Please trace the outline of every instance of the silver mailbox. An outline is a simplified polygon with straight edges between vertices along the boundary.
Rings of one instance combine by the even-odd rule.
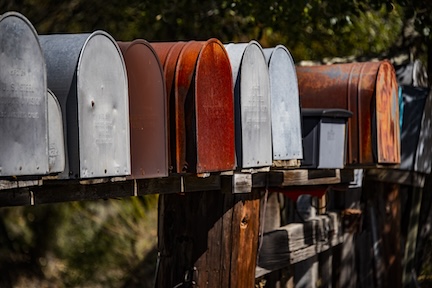
[[[261,46],[255,40],[248,43],[232,44],[225,45],[231,63],[235,96],[235,123],[237,166],[240,168],[250,168],[266,166],[270,166],[272,162],[271,129],[270,98],[270,84],[268,67]]]
[[[269,67],[272,123],[272,130],[273,160],[295,160],[303,158],[302,144],[301,121],[299,97],[298,85],[295,66],[291,55],[285,46],[279,45],[274,48],[263,49]]]
[[[65,152],[64,143],[63,122],[60,104],[59,103],[56,97],[51,90],[48,90],[48,125],[49,153],[49,173],[60,173],[64,171],[65,167]]]
[[[48,173],[48,153],[47,94],[46,71],[44,58],[35,29],[27,19],[19,13],[10,12],[0,16],[0,150],[0,176],[42,175]]]
[[[97,31],[91,34],[61,34],[40,36],[41,45],[44,52],[47,65],[47,72],[48,86],[58,98],[62,110],[65,139],[66,155],[66,167],[64,173],[60,175],[64,178],[88,178],[110,176],[122,176],[130,174],[130,148],[129,125],[128,96],[128,82],[123,57],[114,39],[104,31]]]

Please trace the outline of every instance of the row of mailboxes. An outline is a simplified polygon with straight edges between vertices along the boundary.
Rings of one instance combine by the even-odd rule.
[[[342,168],[345,156],[332,157],[328,152],[325,159],[309,161],[310,156],[318,154],[305,148],[328,145],[337,137],[337,152],[344,151],[346,113],[328,111],[336,108],[348,109],[353,115],[348,121],[348,164],[398,163],[399,159],[399,139],[398,112],[393,93],[396,88],[393,67],[387,62],[339,65],[324,67],[296,67],[288,50],[283,46],[264,49],[256,42],[223,45],[219,40],[155,43],[138,40],[131,42],[117,42],[108,34],[102,31],[86,34],[37,35],[30,23],[19,13],[7,13],[0,18],[0,94],[0,176],[42,175],[59,172],[61,178],[88,178],[129,175],[133,178],[163,177],[171,173],[201,173],[272,166],[284,161],[303,160],[303,167],[318,168]],[[316,144],[304,144],[305,130],[316,131],[313,125],[329,134],[327,141],[313,138]],[[303,113],[303,128],[300,107],[325,108],[310,119],[310,112]],[[325,135],[314,131],[312,135]]]

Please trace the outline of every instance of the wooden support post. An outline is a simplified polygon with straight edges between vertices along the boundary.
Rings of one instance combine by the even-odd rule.
[[[412,187],[411,190],[412,199],[411,204],[408,228],[403,261],[403,274],[402,281],[404,287],[409,287],[412,280],[412,271],[414,268],[415,255],[418,232],[420,211],[422,199],[423,188]]]
[[[368,222],[369,224],[367,228],[370,232],[372,237],[372,245],[374,253],[375,273],[375,282],[377,287],[402,287],[402,269],[400,240],[401,234],[400,226],[401,220],[399,188],[399,184],[394,184],[375,181],[371,181],[366,177],[363,188],[367,195],[366,210]]]
[[[238,194],[232,194],[232,180],[230,176],[222,180],[230,182],[222,185],[222,191],[212,191],[167,195],[161,195],[159,205],[159,243],[160,261],[157,278],[157,287],[174,287],[183,283],[192,287],[253,287],[255,282],[255,272],[258,243],[260,203],[260,191],[253,189],[252,193]]]

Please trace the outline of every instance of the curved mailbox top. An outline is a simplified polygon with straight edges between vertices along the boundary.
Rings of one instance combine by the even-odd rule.
[[[45,61],[35,29],[23,15],[15,12],[9,12],[0,16],[0,114],[0,176],[42,175],[49,173],[48,156],[48,126],[47,121],[48,105]]]
[[[127,78],[124,61],[121,52],[113,38],[105,32],[100,31],[89,34],[59,34],[40,36],[40,41],[46,58],[48,75],[48,86],[58,98],[62,109],[66,137],[67,161],[64,177],[79,178],[88,178],[110,176],[121,176],[130,174],[130,151],[129,128],[128,95]]]
[[[353,113],[350,111],[343,109],[329,109],[309,108],[303,108],[301,112],[303,116],[312,117],[316,117],[337,118],[344,118],[348,119],[348,118],[352,117]]]
[[[226,48],[231,64],[235,95],[235,117],[236,139],[237,165],[241,168],[248,168],[265,166],[269,166],[272,162],[270,98],[270,89],[269,70],[261,47],[255,40],[248,43],[232,44],[228,44]]]
[[[229,60],[222,44],[217,39],[211,39],[205,42],[189,41],[181,49],[175,69],[175,101],[170,105],[175,107],[170,116],[175,121],[175,135],[170,144],[175,147],[174,161],[176,172],[195,172],[199,173],[230,170],[235,167],[234,138],[234,122],[233,93]]]
[[[197,171],[218,171],[231,170],[235,168],[235,147],[234,116],[234,98],[230,62],[227,54],[221,42],[215,39],[210,39],[204,43],[197,61],[195,81],[195,96],[197,141],[198,145],[197,156],[198,162],[197,167]]]
[[[306,108],[340,108],[350,110],[354,116],[348,120],[348,153],[347,164],[373,165],[378,164],[395,164],[400,162],[400,139],[398,93],[394,69],[388,61],[376,62],[355,63],[321,66],[297,67],[297,73],[302,106]]]
[[[167,100],[164,74],[156,52],[148,42],[144,40],[135,40],[132,42],[117,42],[122,51],[126,65],[128,75],[129,91],[129,108],[131,147],[131,176],[136,179],[141,178],[163,177],[168,176],[168,150],[167,115]]]
[[[263,50],[269,67],[271,104],[272,126],[273,159],[276,160],[302,159],[303,155],[302,141],[301,122],[300,108],[298,86],[295,65],[291,55],[285,46],[279,45],[274,48],[268,48]]]
[[[63,120],[60,105],[55,95],[48,88],[48,109],[49,143],[49,173],[60,173],[64,171],[65,167],[65,150],[64,143]]]

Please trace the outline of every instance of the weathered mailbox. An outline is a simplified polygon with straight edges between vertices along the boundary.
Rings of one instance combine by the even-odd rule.
[[[28,20],[22,14],[10,12],[0,16],[0,134],[0,176],[11,176],[40,175],[49,173],[48,156],[48,122],[47,117],[48,110],[46,72],[44,57],[38,39],[36,31]]]
[[[136,179],[141,178],[151,178],[168,176],[168,146],[167,123],[167,100],[164,75],[157,54],[147,41],[143,40],[136,40],[132,42],[117,42],[123,54],[127,70],[129,87],[129,109],[131,148],[131,176]]]
[[[235,165],[234,136],[234,115],[233,92],[229,59],[223,45],[216,39],[211,39],[207,41],[198,41],[163,43],[151,43],[159,57],[164,63],[164,70],[169,100],[170,138],[171,165],[174,172],[180,173],[189,172],[203,173],[230,170],[234,169]]]
[[[289,160],[299,160],[303,158],[302,137],[300,108],[298,86],[295,65],[291,55],[285,46],[279,45],[274,48],[268,48],[263,50],[269,67],[271,106],[273,161],[273,166],[295,166],[299,164],[298,161],[286,161]]]
[[[64,142],[63,121],[61,109],[60,105],[56,97],[51,90],[48,90],[48,124],[49,154],[49,170],[50,174],[63,172],[65,168],[65,151]]]
[[[130,145],[127,77],[123,57],[114,39],[104,31],[97,31],[90,34],[69,34],[47,35],[39,37],[47,65],[47,72],[48,86],[58,98],[62,110],[65,139],[64,140],[67,153],[65,172],[60,175],[64,178],[89,178],[109,176],[122,176],[130,174]]]
[[[312,168],[333,169],[344,168],[346,152],[346,125],[347,121],[352,115],[351,111],[340,109],[302,109],[303,125],[303,134],[304,156],[302,163],[302,167]]]
[[[348,150],[347,165],[358,166],[374,166],[378,164],[398,164],[400,160],[400,135],[399,120],[398,91],[394,69],[388,61],[378,62],[355,63],[321,66],[297,67],[297,74],[299,85],[300,100],[303,108],[319,108],[330,109],[335,108],[346,109],[352,112],[353,116],[348,121]]]
[[[250,168],[268,166],[272,165],[272,145],[270,103],[270,84],[268,67],[261,46],[255,40],[248,43],[230,44],[225,46],[230,59],[232,70],[232,79],[234,84],[235,104],[235,135],[237,162],[238,168]]]

